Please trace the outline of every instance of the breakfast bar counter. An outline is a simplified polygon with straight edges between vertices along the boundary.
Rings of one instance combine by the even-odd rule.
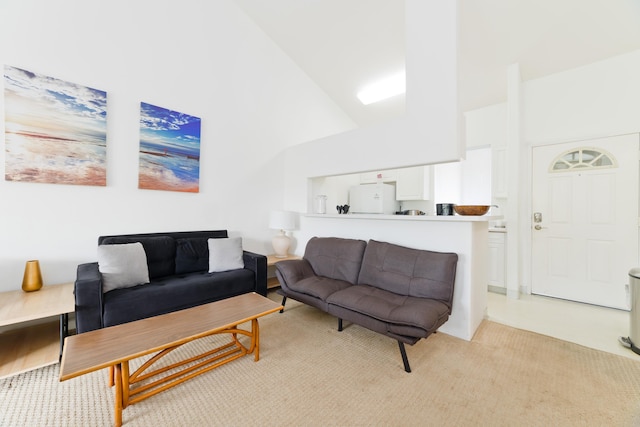
[[[300,229],[295,234],[295,254],[302,256],[307,242],[313,236],[328,236],[383,241],[413,248],[444,252],[453,252],[458,254],[458,261],[451,318],[438,330],[444,333],[470,341],[486,314],[488,274],[488,237],[489,221],[501,220],[503,216],[457,216],[353,214],[332,215],[326,214],[307,214],[300,217]]]
[[[450,222],[487,222],[491,221],[502,220],[503,216],[499,215],[493,216],[488,215],[478,216],[470,216],[450,215],[446,216],[440,215],[404,215],[366,214],[305,214],[304,217],[315,218],[340,219],[349,219],[356,220],[369,219],[373,220],[412,221],[427,221]]]

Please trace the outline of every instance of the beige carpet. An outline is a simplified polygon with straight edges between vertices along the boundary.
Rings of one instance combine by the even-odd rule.
[[[640,426],[640,362],[487,321],[482,324],[473,341],[468,342],[440,333],[407,348],[413,372],[405,374],[396,341],[355,326],[347,326],[343,332],[337,332],[335,318],[290,300],[284,314],[276,313],[261,319],[261,360],[255,364],[252,357],[243,358],[128,408],[123,413],[124,426],[431,426]],[[58,366],[52,366],[0,381],[0,426],[108,426],[113,424],[113,394],[106,381],[106,371],[58,383]],[[195,353],[213,339],[207,338],[183,348],[181,353]]]

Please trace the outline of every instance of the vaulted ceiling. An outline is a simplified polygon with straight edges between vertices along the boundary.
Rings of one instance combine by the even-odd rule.
[[[507,66],[519,62],[523,80],[533,79],[584,65],[635,50],[640,49],[640,0],[459,0],[459,73],[460,109],[466,111],[505,101]],[[355,94],[368,83],[403,69],[405,57],[404,0],[235,0],[241,9],[323,90],[358,124],[362,126],[404,114],[404,96],[400,96],[364,107],[357,99]]]

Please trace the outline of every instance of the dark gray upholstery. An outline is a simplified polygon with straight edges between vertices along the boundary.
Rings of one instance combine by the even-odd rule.
[[[443,324],[448,318],[450,310],[446,304],[438,300],[401,295],[383,290],[373,286],[363,285],[356,285],[330,295],[327,299],[330,313],[347,320],[353,321],[348,316],[344,316],[344,310],[337,310],[338,307],[363,314],[386,324],[385,332],[389,331],[397,335],[408,334],[413,337],[425,338]],[[411,328],[406,331],[405,326]],[[340,317],[338,313],[343,313]]]
[[[327,238],[321,238],[313,237],[306,245],[304,257],[309,263],[316,275],[344,281],[352,283],[356,283],[359,274],[363,256],[367,243],[361,240],[345,239],[331,237]]]
[[[244,268],[224,272],[208,273],[209,256],[207,242],[209,238],[224,238],[228,237],[227,230],[176,232],[112,236],[99,236],[98,244],[116,244],[141,242],[145,250],[151,283],[102,293],[102,281],[97,262],[79,265],[75,284],[76,330],[80,333],[167,313],[250,292],[256,292],[265,296],[267,291],[266,281],[267,269],[265,256],[247,251],[243,252]]]
[[[305,249],[305,254],[303,260],[291,260],[281,261],[276,264],[276,275],[281,285],[281,292],[295,299],[326,311],[329,309],[325,299],[332,293],[350,286],[356,283],[360,271],[360,267],[366,246],[366,242],[361,240],[336,238],[332,237],[324,238],[313,237],[309,240]]]
[[[286,298],[290,297],[323,310],[339,318],[341,326],[343,319],[396,339],[400,343],[412,344],[433,333],[448,320],[451,311],[458,255],[454,253],[445,253],[414,249],[379,241],[371,240],[367,243],[360,240],[314,237],[308,242],[303,259],[283,261],[276,264],[276,273],[281,285],[280,293]],[[404,349],[400,344],[406,371],[410,372]]]
[[[457,261],[457,255],[423,250],[412,249],[388,243],[370,240],[366,250],[357,284],[371,285],[397,294],[415,297],[436,299],[443,302],[451,308],[453,294],[453,283],[455,276]]]
[[[290,289],[298,293],[301,293],[327,301],[330,296],[338,291],[352,287],[351,283],[345,281],[319,276],[311,276],[303,279],[290,285]]]
[[[255,280],[253,272],[247,269],[240,269],[212,274],[204,271],[186,274],[167,276],[155,279],[150,283],[133,288],[115,289],[104,294],[103,328],[183,309],[241,294],[255,291]]]

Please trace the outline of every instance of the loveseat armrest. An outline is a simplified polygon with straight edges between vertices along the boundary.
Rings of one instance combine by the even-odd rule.
[[[77,270],[77,275],[74,287],[76,333],[81,333],[102,328],[103,326],[102,318],[103,308],[103,292],[101,276],[97,262],[92,263],[87,263],[78,265]]]
[[[287,288],[289,285],[297,283],[297,282],[306,278],[316,276],[316,274],[310,264],[306,259],[301,259],[299,260],[284,260],[279,262],[275,265],[276,269],[276,275],[281,283],[281,287]]]
[[[245,268],[253,271],[254,273],[256,288],[256,292],[261,295],[266,297],[267,293],[267,257],[263,255],[247,251],[243,251],[243,259]]]

